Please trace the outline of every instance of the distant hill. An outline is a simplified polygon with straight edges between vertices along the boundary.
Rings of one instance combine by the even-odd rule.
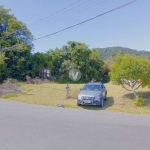
[[[150,59],[150,52],[148,51],[143,51],[145,50],[139,51],[136,50],[123,47],[108,47],[106,48],[95,48],[99,51],[100,55],[100,58],[103,60],[105,60],[110,57],[114,56],[118,53],[127,54],[125,53],[130,54],[131,54],[139,56],[143,56],[141,55],[148,56]]]

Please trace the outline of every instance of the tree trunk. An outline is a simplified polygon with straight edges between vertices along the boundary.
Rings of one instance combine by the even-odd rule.
[[[132,89],[134,96],[138,99],[140,98],[138,97],[134,88],[133,86]]]

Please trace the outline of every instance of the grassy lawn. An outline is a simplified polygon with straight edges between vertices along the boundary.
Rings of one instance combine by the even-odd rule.
[[[62,84],[51,83],[47,84],[41,84],[37,85],[31,84],[25,84],[21,85],[21,88],[25,91],[24,93],[16,94],[11,94],[3,96],[3,98],[23,102],[41,105],[52,106],[58,106],[59,104],[63,104],[67,108],[75,108],[84,109],[97,110],[95,111],[102,110],[106,110],[111,111],[128,113],[145,114],[150,114],[150,90],[147,88],[142,89],[142,88],[138,90],[138,94],[144,98],[145,102],[146,105],[139,107],[135,106],[133,102],[133,94],[127,91],[120,86],[109,83],[105,84],[106,88],[107,86],[108,96],[107,100],[104,104],[104,108],[100,108],[97,106],[79,106],[79,108],[76,104],[76,98],[80,90],[79,89],[84,86],[82,85],[84,84],[70,84],[69,86],[71,87],[70,96],[68,99],[65,99],[65,84]]]

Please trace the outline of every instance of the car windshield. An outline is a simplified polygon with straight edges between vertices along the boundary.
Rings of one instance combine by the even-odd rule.
[[[83,90],[87,90],[96,91],[100,91],[101,89],[100,85],[85,85],[83,88]]]

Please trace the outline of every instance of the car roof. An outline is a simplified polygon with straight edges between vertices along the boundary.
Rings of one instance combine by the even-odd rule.
[[[85,85],[103,85],[103,83],[101,82],[90,82]]]

